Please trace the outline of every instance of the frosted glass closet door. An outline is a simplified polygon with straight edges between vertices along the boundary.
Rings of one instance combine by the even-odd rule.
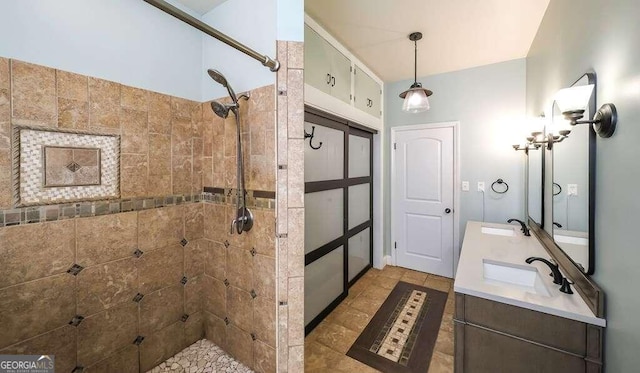
[[[305,319],[305,326],[310,322],[332,302],[344,292],[344,247],[341,246],[328,254],[310,264],[305,267],[305,305],[304,309]]]
[[[343,234],[343,218],[344,214],[343,203],[343,189],[334,189],[330,190],[305,194],[305,254],[317,249],[322,246],[342,236]]]
[[[370,161],[371,147],[371,140],[360,136],[350,135],[349,138],[349,178],[365,177],[370,176],[370,169],[371,165]]]
[[[353,280],[355,276],[371,263],[370,252],[371,245],[370,242],[370,229],[366,227],[366,229],[350,238],[348,241],[348,252],[349,256],[348,259],[348,279],[349,281]]]
[[[364,223],[370,220],[370,184],[362,184],[349,187],[348,191],[349,193],[349,199],[348,203],[349,207],[348,228],[352,229],[363,223]]]
[[[305,132],[311,134],[313,130],[314,136],[310,143],[317,148],[321,142],[322,146],[318,149],[312,149],[309,144],[309,139],[305,139],[305,151],[304,176],[305,182],[310,182],[330,180],[338,180],[344,178],[344,132],[315,124],[305,122]]]

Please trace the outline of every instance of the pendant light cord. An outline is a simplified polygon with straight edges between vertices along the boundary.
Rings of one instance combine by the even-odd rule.
[[[414,40],[414,84],[418,83],[417,82],[417,40]]]

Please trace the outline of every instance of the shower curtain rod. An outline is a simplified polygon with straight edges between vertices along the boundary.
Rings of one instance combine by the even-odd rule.
[[[269,67],[272,72],[278,71],[280,67],[280,62],[276,59],[271,59],[268,55],[263,55],[231,38],[203,22],[162,0],[143,0],[153,6],[205,33],[232,47],[261,62],[263,66]]]

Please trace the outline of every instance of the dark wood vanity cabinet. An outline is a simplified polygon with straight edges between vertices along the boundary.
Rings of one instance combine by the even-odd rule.
[[[583,372],[591,373],[602,372],[602,346],[603,328],[589,324],[464,294],[456,293],[456,307],[454,320],[455,336],[455,373],[494,373],[499,372],[538,373],[555,372],[572,373]]]

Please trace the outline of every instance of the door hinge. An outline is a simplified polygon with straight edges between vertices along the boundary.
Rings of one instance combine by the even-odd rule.
[[[353,96],[354,95],[350,94],[350,100],[353,100]]]
[[[394,249],[397,249],[397,242],[394,242]]]
[[[350,72],[354,71],[353,70],[353,66],[350,66]]]
[[[395,142],[393,145],[394,150],[398,149],[397,148],[397,144]]]

